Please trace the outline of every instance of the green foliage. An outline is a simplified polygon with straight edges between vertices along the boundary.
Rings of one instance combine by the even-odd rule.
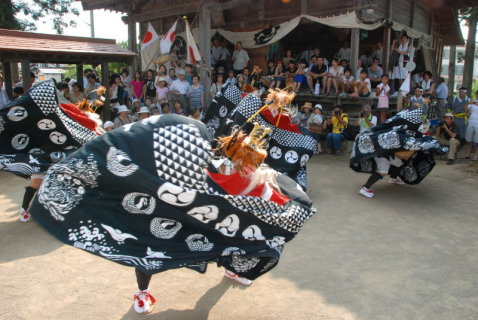
[[[464,61],[465,57],[465,52],[459,51],[461,52],[457,52],[457,61],[460,63]],[[477,59],[478,59],[478,48],[476,49],[475,50],[474,58]]]
[[[28,31],[33,31],[37,29],[35,23],[47,15],[54,16],[51,20],[52,26],[57,32],[58,34],[62,34],[65,27],[72,26],[76,26],[76,22],[73,20],[66,21],[66,15],[70,13],[78,16],[80,12],[75,8],[71,8],[73,0],[14,0],[0,0],[0,28],[21,30]],[[21,19],[15,16],[21,13],[29,19]]]

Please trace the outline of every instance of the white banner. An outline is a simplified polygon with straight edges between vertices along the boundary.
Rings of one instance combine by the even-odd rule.
[[[244,48],[256,48],[268,45],[280,40],[298,26],[302,18],[306,19],[335,28],[357,28],[365,30],[373,30],[382,26],[385,21],[381,21],[374,24],[365,24],[359,21],[355,11],[353,11],[348,13],[340,15],[322,18],[315,17],[308,15],[302,15],[283,23],[261,30],[246,32],[234,32],[221,29],[217,29],[216,31],[230,42],[234,44],[239,41],[242,42]]]

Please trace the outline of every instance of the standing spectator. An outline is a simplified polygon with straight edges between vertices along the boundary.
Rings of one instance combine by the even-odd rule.
[[[450,165],[454,164],[455,159],[457,151],[460,145],[461,145],[459,133],[459,129],[454,121],[453,114],[447,112],[444,116],[444,121],[440,122],[438,127],[436,129],[434,138],[438,140],[440,144],[449,147],[448,158],[447,164]]]
[[[332,116],[324,122],[324,129],[329,125],[333,126],[332,127],[332,131],[327,134],[326,143],[326,153],[330,154],[333,148],[336,155],[342,155],[342,149],[341,145],[344,140],[343,131],[347,126],[349,121],[347,113],[343,113],[341,106],[337,105],[334,109]]]
[[[163,76],[162,76],[158,78],[156,82],[156,100],[158,105],[162,103],[163,102],[167,102],[167,99],[169,90],[167,86],[167,82],[165,77]]]
[[[84,73],[83,78],[83,88],[85,88],[86,89],[88,81],[88,75],[94,71],[91,69],[85,69],[83,73]]]
[[[192,85],[193,69],[193,65],[189,64],[186,64],[185,69],[185,74],[186,72],[185,79],[185,80],[189,82],[190,85]]]
[[[471,159],[477,162],[478,158],[478,97],[474,102],[465,107],[465,111],[469,113],[469,117],[468,122],[466,133],[466,154],[465,158],[471,158],[472,144],[473,142],[476,146],[477,144],[475,156]],[[477,92],[477,98],[478,96],[478,90]]]
[[[121,81],[120,75],[116,74],[111,75],[110,86],[110,93],[109,97],[110,97],[111,108],[113,109],[125,104],[125,94]]]
[[[220,91],[221,88],[224,84],[224,75],[221,73],[220,73],[216,75],[216,77],[215,81],[211,86],[210,91],[211,97],[215,97],[218,91]]]
[[[368,79],[368,72],[364,69],[360,71],[359,79],[357,79],[357,80],[354,87],[354,93],[349,95],[351,97],[366,97],[370,96],[371,90],[371,86],[370,79]]]
[[[398,55],[398,59],[395,61],[393,61],[394,65],[393,71],[391,79],[395,80],[395,90],[398,90],[401,84],[408,74],[408,70],[405,68],[407,63],[409,60],[409,40],[410,40],[406,34],[403,34],[401,37],[400,42],[397,47],[393,49]]]
[[[383,74],[383,69],[379,66],[379,62],[378,58],[374,58],[373,61],[372,65],[369,67],[368,72],[369,78],[371,82],[371,89],[375,89],[380,82],[381,82],[381,78]]]
[[[94,73],[89,73],[87,76],[87,83],[85,87],[85,94],[87,95],[99,87],[100,87],[100,85],[97,81],[96,83],[96,75],[95,77]]]
[[[371,113],[372,109],[370,105],[367,104],[362,107],[362,111],[359,115],[358,119],[356,121],[356,125],[360,126],[360,133],[361,133],[377,125],[377,117],[375,116]]]
[[[429,71],[425,71],[423,75],[423,81],[421,82],[421,86],[424,91],[423,95],[426,97],[428,97],[432,95],[434,91],[435,87],[435,85],[432,80],[432,73]]]
[[[318,104],[317,103],[314,107],[314,114],[309,118],[308,129],[310,132],[313,138],[316,140],[317,144],[317,149],[316,154],[320,154],[322,153],[322,149],[320,141],[322,139],[326,136],[323,135],[323,124],[324,120],[323,115],[323,109],[322,105]]]
[[[174,80],[178,79],[177,75],[176,74],[176,70],[174,68],[170,68],[168,72],[168,74],[167,79],[166,77],[169,86],[171,85]]]
[[[383,50],[383,45],[380,41],[376,43],[377,48],[374,52],[373,57],[377,59],[380,66],[382,64]]]
[[[178,72],[178,79],[172,82],[171,86],[169,91],[173,98],[172,100],[174,101],[179,100],[181,105],[186,111],[188,104],[188,93],[190,92],[191,88],[189,82],[185,80],[185,78],[186,72],[182,69],[181,68]]]
[[[441,120],[446,112],[446,107],[448,95],[448,88],[443,77],[438,78],[438,84],[435,89],[435,94],[438,101],[437,108],[437,118]]]
[[[132,89],[132,98],[141,100],[143,95],[144,80],[143,82],[142,77],[141,72],[137,71],[136,71],[134,75],[134,79],[130,82]]]
[[[155,75],[153,70],[152,69],[148,69],[146,73],[146,77],[143,88],[143,92],[142,96],[144,100],[149,97],[152,101],[155,101],[156,94],[155,79]]]
[[[4,81],[3,77],[0,77],[0,108],[4,106],[10,102],[8,95],[4,88]]]
[[[339,93],[339,82],[344,72],[343,68],[339,65],[339,60],[335,57],[332,61],[332,65],[333,66],[329,67],[327,78],[327,85],[326,89],[324,92],[325,96],[326,95],[330,94],[330,90],[332,85],[333,85],[335,90],[335,94],[338,95]]]
[[[172,113],[175,114],[181,115],[188,116],[187,110],[186,109],[182,104],[180,100],[175,100],[174,103]]]
[[[381,76],[381,83],[375,88],[376,96],[378,96],[378,100],[377,109],[380,110],[380,123],[382,123],[386,121],[389,109],[389,103],[390,87],[388,83],[389,81],[388,73]]]
[[[191,112],[192,114],[192,110],[197,109],[201,111],[204,109],[204,93],[205,91],[203,86],[199,83],[200,79],[199,75],[194,75],[192,78],[193,83],[189,92],[189,96],[190,104],[189,104]]]
[[[167,75],[167,69],[165,65],[164,64],[160,64],[157,69],[157,76],[155,77],[162,77],[160,76],[166,77]]]
[[[317,64],[313,66],[312,67],[307,77],[307,80],[309,88],[311,92],[312,93],[316,93],[315,92],[314,88],[317,83],[321,86],[322,86],[324,92],[327,82],[327,78],[328,70],[326,64],[325,66],[324,58],[319,56],[318,58],[317,56]]]
[[[467,113],[466,115],[465,107],[469,104],[470,100],[467,94],[467,89],[464,87],[460,87],[458,96],[454,98],[452,102],[447,104],[448,109],[451,109],[455,118],[454,117],[454,121],[458,128],[458,133],[460,137],[466,137],[466,119]]]
[[[131,85],[131,80],[132,80],[129,74],[128,70],[124,69],[121,72],[121,81],[123,85],[123,87],[128,97],[130,97],[132,96]]]
[[[339,50],[336,56],[340,59],[338,60],[345,60],[349,62],[350,62],[351,56],[351,49],[349,46],[347,41],[345,41],[342,46]]]
[[[282,58],[283,67],[284,66],[288,66],[290,61],[294,61],[294,59],[292,55],[292,51],[289,49],[288,48],[285,52],[285,57]]]
[[[129,115],[129,111],[126,105],[121,105],[117,108],[118,112],[118,116],[115,118],[114,122],[115,128],[118,128],[122,126],[127,124],[134,123],[134,119],[133,117]]]
[[[366,50],[364,54],[360,57],[361,65],[365,68],[367,68],[371,66],[373,62],[370,50]]]
[[[84,97],[85,99],[85,94],[82,92],[79,84],[75,82],[72,86],[72,91],[70,95],[70,101],[73,103],[77,103],[83,101]]]
[[[234,71],[238,74],[242,72],[242,71],[247,65],[249,61],[249,57],[247,51],[242,48],[242,42],[238,41],[236,44],[236,48],[232,55],[233,67]]]
[[[213,44],[211,47],[211,65],[217,67],[223,64],[222,62],[226,60],[227,56],[225,55],[224,48],[220,45],[219,38],[218,40],[217,38],[213,40]]]
[[[341,78],[340,83],[341,89],[342,87],[342,92],[341,96],[346,96],[354,91],[355,82],[355,78],[352,76],[351,71],[348,67],[344,71],[344,73]]]

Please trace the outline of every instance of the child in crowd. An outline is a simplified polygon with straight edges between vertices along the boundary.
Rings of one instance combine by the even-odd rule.
[[[317,103],[314,107],[314,113],[309,119],[309,130],[311,133],[312,137],[316,140],[317,144],[317,149],[316,154],[321,154],[322,152],[322,147],[320,141],[320,139],[325,138],[325,135],[323,135],[323,124],[324,120],[323,115],[323,109],[322,105],[318,104]]]
[[[163,102],[161,105],[161,113],[164,114],[169,114],[171,113],[171,109],[169,103],[167,102]]]
[[[390,87],[388,83],[389,81],[389,77],[387,74],[383,74],[381,78],[381,83],[377,85],[376,90],[376,96],[378,96],[378,100],[377,109],[380,110],[380,123],[385,122],[387,118],[389,107],[389,103]]]
[[[307,64],[305,61],[301,61],[299,64],[299,65],[295,74],[293,86],[293,89],[297,94],[300,90],[300,88],[303,83],[307,83],[307,79],[305,75],[307,71]]]
[[[165,77],[163,76],[159,77],[158,76],[156,83],[156,100],[158,104],[162,103],[163,102],[167,102],[167,98],[169,90],[167,86],[167,81]]]
[[[135,114],[138,112],[139,112],[141,105],[141,100],[137,99],[134,99],[132,103],[132,113]]]
[[[148,108],[146,107],[141,107],[139,112],[137,114],[137,121],[139,121],[143,119],[148,118],[150,116],[150,112]]]
[[[368,78],[368,73],[366,69],[362,69],[360,72],[359,77],[356,82],[354,88],[354,93],[353,93],[348,96],[353,97],[366,97],[370,96],[371,92],[371,83],[369,79]]]
[[[172,111],[173,114],[184,115],[184,116],[188,116],[187,112],[179,100],[175,100],[177,101],[174,101],[174,107]]]
[[[342,93],[341,96],[346,96],[354,92],[355,79],[351,73],[351,70],[348,68],[344,70],[344,74],[341,76],[340,85],[342,89]]]

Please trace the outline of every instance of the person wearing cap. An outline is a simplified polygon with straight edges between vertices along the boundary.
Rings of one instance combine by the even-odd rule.
[[[191,88],[189,82],[185,80],[186,74],[185,70],[181,68],[178,72],[178,79],[173,81],[169,90],[169,91],[172,96],[172,101],[176,100],[180,101],[182,106],[187,110],[188,108],[188,93],[190,92]]]
[[[471,159],[472,143],[478,144],[478,90],[476,93],[477,97],[474,102],[465,107],[465,111],[469,113],[469,117],[466,132],[466,154],[465,158]],[[478,147],[476,147],[476,152],[472,160],[477,161],[478,159]]]
[[[149,108],[144,106],[143,108],[142,106],[137,114],[138,114],[138,120],[141,120],[149,117],[150,113],[149,109],[147,109]]]
[[[134,100],[133,98],[132,105],[132,112],[133,114],[137,113],[140,109],[141,105],[141,100],[136,98]]]
[[[106,121],[103,126],[104,130],[108,132],[109,131],[113,130],[115,127],[114,123],[110,121]]]
[[[316,140],[317,144],[317,149],[316,154],[320,154],[322,153],[322,149],[320,141],[323,138],[325,138],[325,135],[323,135],[323,109],[322,105],[318,104],[314,105],[313,114],[309,119],[308,123],[309,121],[308,127],[312,137]]]
[[[410,99],[410,105],[409,109],[412,110],[419,109],[417,108],[422,108],[423,112],[423,114],[427,114],[428,110],[428,106],[427,102],[423,96],[423,90],[424,89],[419,86],[418,85],[415,89],[414,93],[415,93]]]
[[[460,145],[461,145],[459,133],[459,129],[454,120],[454,117],[452,113],[446,113],[444,116],[444,121],[441,121],[436,129],[435,133],[434,138],[438,140],[441,145],[449,147],[448,158],[447,164],[450,165],[454,164],[455,159],[457,151]]]
[[[459,94],[452,101],[447,104],[447,108],[453,113],[454,117],[454,121],[458,128],[458,132],[461,138],[466,136],[466,122],[467,114],[465,108],[471,101],[467,95],[467,88],[461,87],[459,90]]]
[[[158,77],[155,85],[156,89],[156,100],[158,104],[162,103],[163,102],[167,102],[167,98],[169,90],[167,86],[167,82],[166,77],[162,76],[161,76],[159,77]]]
[[[326,145],[326,153],[329,154],[333,151],[331,150],[334,149],[336,155],[342,155],[342,149],[341,145],[345,138],[342,133],[349,123],[349,119],[347,114],[343,112],[342,107],[339,105],[335,106],[335,107],[331,117],[325,121],[324,120],[323,127],[326,128],[330,125],[332,126],[332,130],[327,134]]]
[[[134,123],[134,119],[133,117],[129,115],[129,111],[126,105],[121,105],[117,108],[118,112],[118,118],[117,116],[114,120],[114,124],[115,128],[118,128],[122,126],[127,124]]]

